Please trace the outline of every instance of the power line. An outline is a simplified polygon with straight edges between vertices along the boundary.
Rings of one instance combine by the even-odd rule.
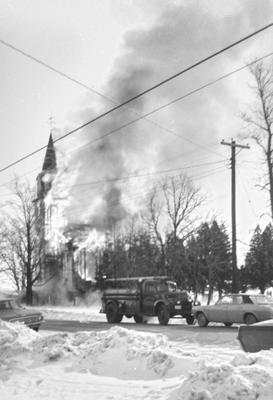
[[[255,218],[257,223],[258,223],[258,218],[255,212],[253,207],[252,202],[250,199],[250,197],[247,189],[245,183],[244,179],[241,178],[240,172],[238,173],[241,181],[241,183],[245,193],[249,206]]]
[[[11,44],[1,39],[0,38],[0,43],[1,43],[15,51],[37,63],[50,70],[80,86],[88,90],[109,101],[114,104],[119,105],[119,102],[118,102],[112,98],[96,90],[82,82],[70,76],[58,69],[41,60]],[[166,130],[165,128],[158,123],[157,123],[142,116],[141,115],[141,114],[134,110],[127,107],[123,107],[132,113],[133,113],[145,119],[149,122],[159,127],[164,130]],[[170,133],[172,133],[179,137],[180,136],[174,133],[170,130],[167,131]]]
[[[273,51],[259,58],[254,61],[236,69],[228,73],[221,76],[215,80],[211,81],[204,85],[189,92],[184,95],[177,98],[145,114],[140,117],[129,122],[109,132],[104,135],[94,139],[76,148],[78,149],[94,143],[121,130],[122,129],[129,126],[142,119],[168,106],[186,98],[226,78],[260,61],[273,55]],[[0,173],[15,165],[36,154],[42,150],[46,149],[47,145],[41,147],[1,169],[0,168]],[[173,131],[167,128],[164,128],[179,138],[189,142],[196,145],[191,139],[184,138],[177,134]],[[55,140],[54,143],[62,139],[66,136],[73,133],[81,128],[77,128],[74,130],[69,132],[65,135]],[[206,146],[198,145],[202,148],[208,150]],[[158,124],[157,123],[153,121],[154,124]],[[159,127],[163,128],[162,126],[158,125]],[[152,122],[151,120],[148,121]]]
[[[273,27],[273,22],[269,24],[244,37],[217,51],[176,73],[145,90],[123,102],[108,110],[98,115],[89,121],[63,135],[53,142],[57,142],[73,134],[94,122],[106,116],[122,107],[154,90],[176,78],[212,59],[226,51],[245,41],[267,29]],[[0,168],[0,173],[11,167],[39,152],[47,147],[47,145],[41,147],[1,169]],[[3,44],[8,45],[7,42],[1,41]],[[201,89],[197,89],[190,94],[192,94]],[[165,106],[163,106],[158,109],[161,109]],[[19,51],[23,54],[25,52]],[[38,62],[37,58],[34,60]],[[149,113],[144,116],[150,115]],[[104,137],[98,138],[103,139]],[[11,45],[10,47],[15,47]],[[181,96],[180,100],[183,98]],[[138,119],[134,121],[135,123]],[[255,60],[256,63],[258,60]],[[169,103],[169,105],[173,103]],[[141,118],[145,117],[143,116]]]
[[[126,199],[137,200],[141,200],[145,198],[150,192],[151,194],[151,189],[145,190],[141,189],[137,191],[134,190],[133,194],[128,193],[125,199],[125,203],[123,200],[122,202],[113,200],[108,203],[108,208],[111,209],[120,204],[125,207],[128,206],[128,202],[126,202]],[[204,174],[204,172],[195,176],[190,176],[191,179],[203,179],[226,171],[226,169],[222,167],[218,167],[218,169],[215,168],[215,169],[208,171]],[[78,205],[68,207],[68,209],[72,211],[70,212],[66,212],[65,216],[73,215],[72,210],[80,210],[78,211],[79,213],[82,209],[86,210],[86,206],[87,207],[91,204],[90,201],[90,197],[85,195],[82,199],[82,200],[86,199],[87,201],[88,202],[83,202],[83,201]],[[173,177],[171,178],[178,179],[179,178],[179,174],[178,174],[170,176]]]
[[[247,64],[221,76],[220,77],[205,84],[173,100],[150,111],[135,119],[108,132],[103,135],[92,140],[84,144],[83,147],[93,144],[135,123],[171,105],[188,97],[209,87],[218,82],[227,78],[234,74],[239,72],[260,61],[273,55],[273,52],[271,52]],[[197,145],[196,143],[189,139],[181,136],[169,128],[163,127],[152,120],[148,119],[148,121],[170,133],[171,133],[179,138],[188,142],[192,144]],[[198,144],[198,147],[202,148],[218,155],[218,153],[208,149],[209,147]],[[55,142],[59,141],[67,135],[74,133],[74,131],[72,131],[67,134],[59,138],[54,141]],[[46,148],[46,146],[43,147]]]
[[[223,161],[209,162],[201,164],[193,165],[186,166],[182,167],[156,171],[142,174],[135,174],[129,175],[122,177],[116,178],[112,178],[94,181],[85,182],[83,183],[79,183],[72,186],[75,187],[88,185],[92,185],[102,183],[108,183],[122,181],[126,181],[133,178],[141,178],[150,176],[163,174],[167,174],[171,172],[179,171],[190,168],[197,168],[209,165],[219,164],[220,163],[224,163],[225,161],[226,160]]]
[[[107,111],[104,115],[105,115],[133,101],[155,89],[174,79],[196,67],[219,55],[224,52],[256,35],[273,26],[273,22],[265,26],[242,38],[234,42],[219,50],[189,66],[175,74],[174,74],[169,77],[145,90],[134,96],[110,110]],[[59,70],[25,52],[5,41],[0,38],[0,42],[6,46],[20,53],[34,61],[53,71],[58,74],[68,79],[89,90],[91,90],[99,95],[102,95],[86,85],[75,79],[71,77]],[[105,96],[105,98],[110,99]],[[103,116],[99,116],[100,118]]]
[[[101,93],[80,81],[70,76],[58,69],[45,62],[22,50],[8,42],[2,39],[0,39],[0,43],[11,49],[15,51],[46,68],[59,75],[88,90],[102,97],[111,102],[115,103],[116,102],[112,99],[106,96],[105,94]]]
[[[194,150],[190,150],[192,151],[185,151],[181,153],[180,153],[173,157],[169,157],[161,161],[156,165],[160,165],[171,162],[181,157],[182,156],[186,156],[196,151]],[[37,167],[36,168],[29,171],[21,175],[16,175],[16,177],[7,181],[4,183],[0,184],[0,188],[2,187],[6,187],[17,180],[18,179],[26,176],[40,169],[41,168]],[[206,163],[205,162],[209,156],[210,155],[206,155],[205,157],[200,158],[200,156],[198,157],[198,161]],[[210,147],[218,145],[218,143],[211,142],[208,146]],[[224,158],[222,161],[208,162],[211,163],[220,163],[226,161]],[[195,165],[189,165],[185,166],[181,168],[188,168],[192,166],[194,169]],[[75,151],[75,147],[73,149],[67,152],[66,153],[66,154],[70,154],[71,152]],[[79,148],[77,146],[76,150]],[[204,164],[200,165],[203,166]]]

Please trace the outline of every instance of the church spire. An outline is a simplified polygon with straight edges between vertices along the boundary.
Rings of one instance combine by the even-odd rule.
[[[50,133],[49,141],[48,143],[46,152],[42,169],[42,171],[45,171],[56,170],[57,164],[56,160],[56,156],[53,139],[52,138],[52,134]]]

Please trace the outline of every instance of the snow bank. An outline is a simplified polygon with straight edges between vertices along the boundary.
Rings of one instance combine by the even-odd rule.
[[[273,352],[265,352],[257,357],[249,356],[235,356],[231,363],[226,363],[218,365],[209,364],[205,362],[200,364],[198,371],[189,374],[177,391],[174,392],[169,400],[211,400],[238,400],[245,399],[250,400],[261,399],[272,399],[273,387]]]
[[[87,399],[106,400],[136,399],[189,400],[250,400],[254,399],[265,400],[272,399],[273,387],[273,351],[263,351],[254,355],[246,354],[239,350],[209,346],[205,346],[187,342],[171,342],[165,335],[139,332],[118,327],[113,327],[106,331],[50,334],[45,336],[35,332],[20,324],[12,324],[1,322],[0,327],[0,381],[1,399],[7,400],[14,399],[20,400],[46,398],[53,400]]]

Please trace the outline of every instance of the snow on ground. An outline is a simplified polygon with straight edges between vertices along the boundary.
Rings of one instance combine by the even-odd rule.
[[[140,400],[246,400],[267,400],[272,399],[273,387],[273,350],[248,355],[238,348],[212,345],[205,345],[187,341],[172,342],[163,334],[144,333],[115,326],[106,331],[69,333],[37,333],[22,325],[0,322],[0,400],[35,400],[40,399],[61,400],[125,400],[129,399]],[[95,318],[91,311],[96,311],[97,307],[85,309],[74,307],[47,311],[48,315],[57,314],[64,319],[69,319],[78,312],[81,318]],[[44,306],[43,313],[47,310]]]
[[[31,308],[42,312],[45,319],[71,320],[77,320],[81,322],[90,321],[106,321],[105,314],[100,314],[101,302],[101,296],[100,292],[96,292],[91,294],[85,301],[83,300],[76,299],[76,305],[72,307],[71,303],[66,302],[64,306],[47,306],[31,307]]]

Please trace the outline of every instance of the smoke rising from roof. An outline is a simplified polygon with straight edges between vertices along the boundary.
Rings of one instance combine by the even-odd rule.
[[[238,6],[221,10],[213,6],[214,2],[181,2],[169,4],[162,15],[153,26],[147,29],[129,31],[125,34],[120,54],[114,62],[111,75],[103,91],[118,103],[125,101],[149,87],[213,52],[221,48],[265,24],[267,17],[272,11],[272,3],[264,0],[262,10],[258,4],[251,1],[244,1]],[[199,148],[178,138],[146,121],[142,120],[103,139],[94,143],[84,145],[70,155],[69,164],[78,170],[73,183],[80,186],[74,186],[70,192],[70,206],[68,212],[68,220],[88,222],[100,230],[108,229],[126,216],[128,212],[124,199],[124,194],[132,185],[118,182],[114,180],[141,170],[153,171],[167,159],[172,160],[172,167],[182,166],[184,160],[175,157],[179,152],[190,153]],[[153,120],[172,130],[183,137],[205,146],[220,136],[224,137],[231,124],[222,122],[237,113],[237,98],[228,80],[201,93],[169,107],[152,117]],[[116,111],[99,121],[87,127],[69,141],[69,146],[73,148],[111,132],[135,118],[136,114],[129,109],[141,114],[184,94],[226,72],[226,67],[236,62],[242,62],[242,55],[252,45],[249,43],[232,50],[205,65],[134,101],[125,108]],[[76,115],[78,125],[91,119],[95,115],[114,105],[100,98],[100,103],[87,106]],[[136,194],[139,187],[143,192],[143,181],[134,182]],[[90,183],[102,180],[106,182],[94,184]]]

